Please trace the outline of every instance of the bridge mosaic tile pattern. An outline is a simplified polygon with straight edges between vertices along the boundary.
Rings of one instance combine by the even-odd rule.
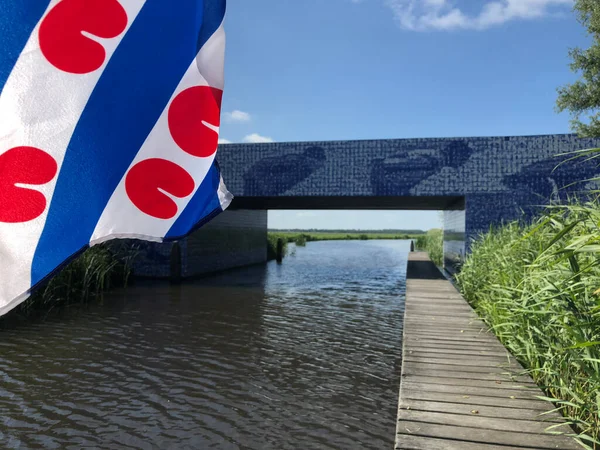
[[[280,143],[262,144],[229,144],[220,146],[218,156],[224,179],[231,192],[237,197],[345,197],[397,197],[462,196],[465,201],[464,228],[456,231],[464,233],[467,252],[469,240],[479,233],[502,221],[530,217],[534,211],[551,200],[563,200],[571,193],[584,190],[590,186],[578,182],[600,174],[596,162],[579,160],[558,166],[566,157],[557,155],[578,150],[600,147],[600,140],[580,139],[572,135],[543,135],[545,136],[453,138]],[[454,232],[447,249],[461,253],[461,248]],[[454,230],[458,215],[445,215],[449,221],[447,229]]]

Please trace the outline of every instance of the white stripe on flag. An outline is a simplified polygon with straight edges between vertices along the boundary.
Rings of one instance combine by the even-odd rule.
[[[222,176],[221,175],[218,191],[218,196],[220,203],[222,209],[224,210],[228,208],[231,203],[233,199],[233,195],[228,191],[225,184],[224,183]]]
[[[174,99],[184,91],[190,88],[202,86],[208,86],[223,89],[223,81],[225,34],[222,24],[200,50],[197,56],[191,64],[154,127],[111,197],[96,227],[91,239],[90,245],[95,245],[113,238],[141,238],[146,240],[161,241],[181,214],[200,186],[214,161],[215,153],[208,157],[193,156],[180,148],[172,136],[169,127],[169,111]],[[132,201],[128,195],[126,188],[127,175],[138,163],[156,158],[167,160],[185,169],[193,178],[195,187],[189,194],[181,199],[161,189],[158,190],[173,201],[177,206],[177,213],[169,218],[156,218],[141,211]],[[208,123],[208,127],[218,135],[218,127]],[[215,149],[218,142],[215,138]]]
[[[64,72],[48,62],[40,47],[39,33],[40,25],[60,0],[53,0],[41,21],[37,25],[19,58],[0,96],[0,156],[13,148],[27,146],[37,148],[52,156],[57,164],[59,171],[67,148],[79,119],[90,97],[108,62],[141,9],[146,0],[118,0],[128,15],[127,25],[122,33],[111,39],[105,39],[83,32],[84,36],[101,44],[106,52],[104,63],[93,72],[81,74]],[[0,284],[0,315],[26,298],[25,294],[31,287],[31,266],[35,250],[46,221],[48,209],[56,185],[57,175],[48,183],[41,186],[26,186],[43,194],[46,199],[46,210],[35,219],[21,223],[0,223],[0,271],[3,279],[11,282]]]

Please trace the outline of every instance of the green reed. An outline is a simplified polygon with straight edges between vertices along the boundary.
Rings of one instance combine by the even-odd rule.
[[[436,265],[441,266],[443,265],[443,231],[440,229],[431,229],[426,234],[418,236],[415,242],[415,249],[428,252],[430,258]]]
[[[587,449],[600,449],[600,203],[597,199],[586,203],[572,202],[565,206],[550,206],[545,214],[530,224],[512,223],[491,230],[477,240],[456,279],[459,287],[466,298],[493,330],[502,342],[529,372],[534,379],[546,392],[546,400],[552,401],[574,428],[581,444]]]
[[[277,255],[277,243],[278,239],[283,239],[283,257],[287,254],[288,245],[288,241],[287,237],[280,234],[274,233],[267,233],[267,260],[271,261],[276,259]]]
[[[130,274],[130,266],[129,262],[133,255],[131,248],[128,249],[130,257],[125,259],[117,258],[114,245],[112,249],[107,245],[99,245],[89,249],[68,264],[54,276],[40,286],[34,291],[33,295],[11,312],[6,318],[28,318],[33,316],[46,315],[56,307],[79,303],[85,303],[112,288],[126,285]]]

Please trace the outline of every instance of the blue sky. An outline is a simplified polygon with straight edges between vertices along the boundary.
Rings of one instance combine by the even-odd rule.
[[[568,48],[587,45],[585,30],[575,19],[570,0],[228,0],[226,68],[226,81],[221,139],[232,142],[250,142],[544,134],[569,132],[569,116],[554,111],[557,87],[576,79],[569,69]],[[397,228],[427,228],[438,225],[436,212],[357,213],[349,216],[347,212],[278,211],[270,213],[269,226],[278,228],[299,227],[340,228],[378,228],[385,213],[386,222],[397,223]]]

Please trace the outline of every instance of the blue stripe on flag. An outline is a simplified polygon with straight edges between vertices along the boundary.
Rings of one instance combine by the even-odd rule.
[[[207,0],[209,1],[204,1],[203,12],[204,19],[198,40],[198,50],[208,41],[222,23],[226,12],[226,0]]]
[[[204,2],[197,0],[178,0],[176,7],[171,0],[147,0],[145,4],[110,61],[94,91],[81,117],[67,151],[50,207],[46,224],[36,250],[32,267],[32,285],[36,284],[53,271],[72,255],[87,245],[107,203],[162,112],[198,50],[197,45],[203,45],[207,40],[198,42],[199,29],[217,30],[224,17],[203,17]]]
[[[22,51],[30,37],[35,27],[42,17],[47,9],[50,2],[49,0],[0,0],[0,91],[1,93]]]
[[[204,224],[210,218],[222,211],[220,201],[217,193],[220,181],[220,172],[216,163],[214,161],[205,178],[185,209],[173,225],[167,234],[165,239],[174,240],[183,237],[192,230]]]

